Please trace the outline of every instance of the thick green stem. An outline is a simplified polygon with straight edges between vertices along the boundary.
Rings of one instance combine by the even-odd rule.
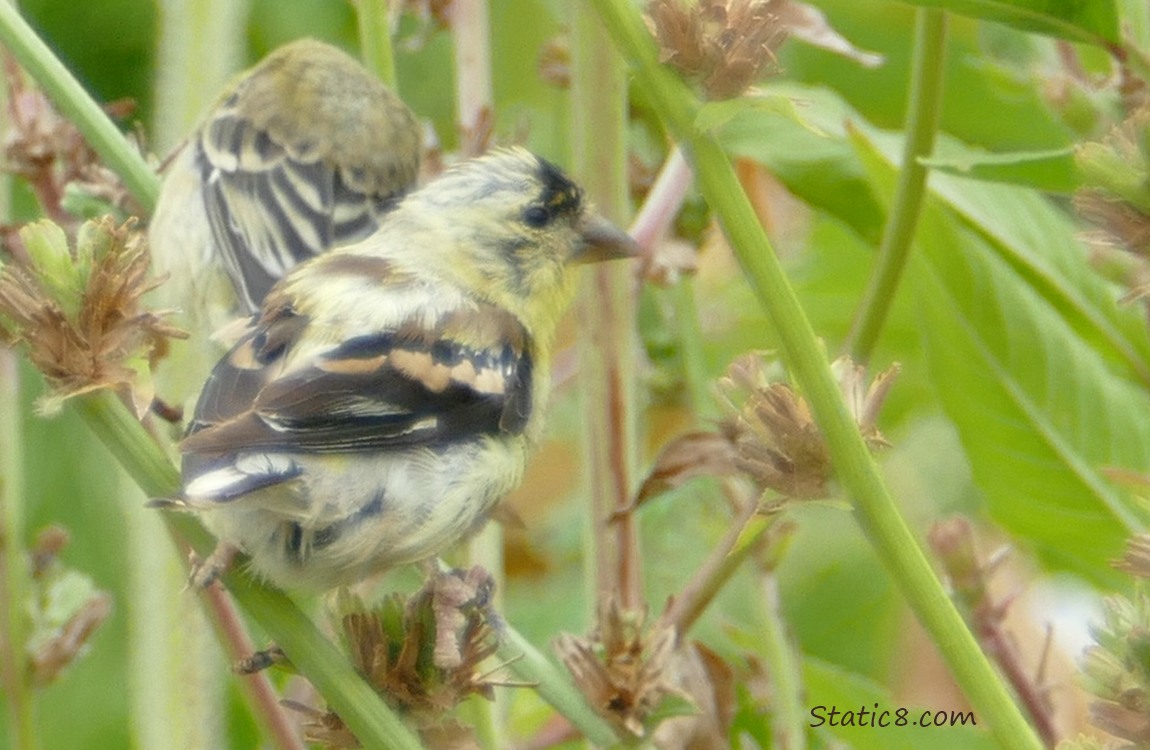
[[[104,112],[28,25],[12,5],[0,1],[0,40],[15,56],[20,63],[35,79],[61,113],[79,129],[107,166],[119,175],[132,195],[140,204],[146,214],[150,214],[155,206],[159,188],[159,180],[138,151],[133,148]]]
[[[593,612],[606,597],[616,597],[625,609],[639,609],[643,602],[638,536],[634,513],[615,513],[630,506],[634,480],[637,425],[634,329],[635,307],[631,269],[624,265],[601,265],[588,270],[584,278],[577,311],[579,323],[579,350],[584,418],[583,437],[591,532],[587,560],[593,567],[594,596],[589,603]],[[576,11],[571,19],[572,69],[572,169],[603,214],[622,224],[629,212],[626,172],[626,73],[597,17]]]
[[[358,34],[361,57],[366,67],[374,73],[389,89],[398,94],[398,86],[389,17],[390,0],[354,0],[358,15]]]
[[[905,141],[901,169],[892,206],[880,245],[876,265],[864,294],[845,347],[857,362],[866,363],[871,355],[892,304],[909,255],[926,190],[928,170],[920,160],[933,152],[942,100],[947,18],[945,11],[925,8],[917,10],[916,29]]]
[[[416,737],[353,669],[347,659],[283,593],[262,585],[240,571],[231,571],[224,578],[227,587],[246,613],[268,633],[337,713],[366,748],[397,750],[419,750],[421,745]],[[113,393],[103,391],[72,400],[75,408],[147,495],[160,498],[173,496],[180,484],[179,473],[155,441]],[[213,538],[190,514],[168,513],[163,516],[173,535],[190,543],[200,555],[208,555],[214,546]]]
[[[726,156],[713,137],[693,127],[699,104],[681,81],[659,64],[657,50],[636,10],[625,0],[592,0],[622,53],[631,61],[638,81],[673,132],[686,144],[702,192],[717,214],[747,280],[777,332],[783,355],[792,375],[809,401],[817,423],[825,439],[840,482],[853,499],[860,522],[879,556],[948,663],[958,683],[984,724],[1005,748],[1035,750],[1044,747],[964,623],[891,498],[843,400],[824,352]]]
[[[34,701],[27,655],[29,586],[29,568],[25,544],[23,462],[19,362],[14,351],[0,344],[0,415],[0,468],[0,613],[0,680],[7,709],[9,743],[12,750],[35,750],[38,746],[35,720]]]

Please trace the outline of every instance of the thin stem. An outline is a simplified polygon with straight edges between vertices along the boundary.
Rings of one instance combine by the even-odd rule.
[[[635,302],[628,268],[602,265],[586,274],[578,303],[580,365],[583,385],[585,467],[589,488],[590,537],[589,560],[594,566],[595,597],[589,602],[593,613],[605,598],[616,597],[624,609],[641,609],[643,598],[637,527],[634,514],[615,514],[629,507],[634,482],[637,423],[634,326]],[[571,20],[572,69],[572,169],[607,218],[622,221],[629,213],[626,171],[626,73],[597,17],[576,11]]]
[[[658,52],[639,15],[627,0],[591,0],[623,54],[631,61],[638,81],[667,124],[687,146],[702,193],[717,214],[746,279],[777,332],[782,353],[792,375],[809,400],[817,424],[825,438],[839,480],[853,500],[861,524],[879,556],[938,647],[981,721],[1005,748],[1039,750],[1043,746],[959,615],[891,498],[845,404],[824,352],[737,178],[729,159],[711,135],[694,128],[698,103],[680,80],[658,63]]]
[[[694,278],[683,275],[670,290],[678,339],[678,347],[686,388],[690,401],[690,408],[696,422],[714,416],[716,412],[715,402],[711,395],[704,351],[705,338],[699,317],[696,299]]]
[[[152,213],[158,196],[159,180],[137,150],[133,148],[104,112],[24,20],[16,9],[6,2],[0,2],[0,41],[14,54],[21,64],[34,78],[64,116],[77,126],[107,166],[119,175],[130,192],[147,214]]]
[[[361,57],[366,67],[370,70],[390,89],[398,94],[398,86],[392,41],[389,10],[390,0],[355,0],[354,4],[358,14],[358,34]]]
[[[761,575],[762,596],[759,601],[759,616],[757,620],[762,626],[758,641],[764,663],[769,665],[773,748],[780,750],[806,750],[806,727],[800,659],[794,644],[789,636],[786,621],[782,614],[778,579],[773,570],[765,570]]]
[[[923,8],[917,11],[908,116],[902,163],[893,203],[881,241],[876,265],[864,294],[846,343],[846,348],[858,363],[866,363],[871,355],[892,304],[909,255],[926,190],[928,170],[920,160],[933,152],[942,100],[947,16],[943,10]]]
[[[973,527],[970,521],[960,516],[934,524],[927,538],[950,581],[956,599],[969,616],[972,627],[989,657],[996,661],[1048,746],[1053,747],[1059,742],[1053,709],[1042,683],[1042,666],[1036,673],[1024,665],[1015,640],[1005,629],[1004,622],[1011,600],[999,601],[990,592],[990,578],[1002,556],[993,554],[985,558],[980,555]]]
[[[35,727],[35,699],[31,684],[27,650],[30,571],[26,552],[24,462],[19,360],[13,350],[0,343],[0,416],[0,460],[0,613],[0,683],[7,707],[9,744],[13,750],[34,750],[38,745]],[[0,218],[10,221],[11,177],[3,174],[0,178]],[[9,83],[0,80],[0,112],[8,112]],[[5,136],[10,126],[0,121],[0,137]],[[7,0],[0,0],[0,5],[11,7]]]
[[[680,149],[676,146],[671,148],[652,186],[646,196],[629,229],[631,236],[643,249],[648,256],[654,255],[658,244],[672,224],[686,196],[692,180],[690,165]]]
[[[7,706],[9,742],[12,750],[33,750],[38,747],[35,719],[35,705],[27,656],[29,587],[29,567],[25,545],[23,462],[19,362],[13,350],[0,344],[0,414],[6,415],[0,418],[0,567],[0,672],[0,681]]]
[[[240,677],[241,688],[245,693],[250,704],[256,707],[255,714],[262,722],[274,746],[282,750],[306,750],[303,741],[279,700],[266,672],[262,671]],[[228,655],[233,663],[241,659],[250,657],[256,650],[234,606],[234,602],[221,587],[214,586],[203,593],[215,615],[213,619],[221,633],[221,639],[228,649]]]
[[[692,578],[672,601],[663,616],[663,620],[674,628],[680,640],[684,637],[743,562],[758,545],[759,541],[771,526],[773,517],[758,514],[754,503],[748,503],[746,509],[731,525],[718,544],[711,552]]]
[[[535,685],[537,694],[582,732],[583,736],[596,746],[605,747],[614,746],[618,741],[614,731],[587,703],[583,695],[570,680],[566,673],[510,626],[504,623],[500,629],[500,643],[497,655],[508,664],[508,669],[519,679]]]

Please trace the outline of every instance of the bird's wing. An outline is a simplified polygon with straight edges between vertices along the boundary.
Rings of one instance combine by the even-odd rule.
[[[529,335],[514,316],[489,304],[472,302],[444,313],[429,325],[417,313],[396,325],[346,340],[284,370],[281,363],[311,322],[287,310],[265,317],[216,367],[202,393],[192,427],[180,447],[186,455],[205,456],[274,449],[311,453],[336,453],[449,443],[479,434],[519,434],[525,427],[531,411],[532,363]]]
[[[226,105],[205,125],[193,146],[202,181],[202,196],[216,247],[247,311],[255,312],[272,285],[296,264],[335,246],[363,238],[377,227],[380,217],[408,185],[395,185],[390,193],[367,194],[348,184],[341,169],[317,149],[305,151],[280,142]]]

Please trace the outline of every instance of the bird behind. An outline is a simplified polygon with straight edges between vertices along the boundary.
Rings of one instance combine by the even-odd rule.
[[[414,186],[419,170],[421,133],[419,123],[404,103],[355,60],[334,46],[304,38],[281,47],[238,77],[226,90],[165,171],[158,205],[148,230],[155,271],[170,278],[159,291],[161,305],[178,310],[177,323],[191,332],[194,339],[161,370],[162,395],[182,402],[207,375],[197,363],[216,359],[222,351],[208,336],[237,318],[257,312],[270,287],[298,262],[372,234],[387,211]]]

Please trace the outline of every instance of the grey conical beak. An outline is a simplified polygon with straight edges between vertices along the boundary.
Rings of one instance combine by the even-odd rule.
[[[590,263],[638,256],[642,252],[640,246],[625,232],[609,221],[598,215],[590,215],[582,220],[580,230],[581,244],[571,256],[570,263]]]

